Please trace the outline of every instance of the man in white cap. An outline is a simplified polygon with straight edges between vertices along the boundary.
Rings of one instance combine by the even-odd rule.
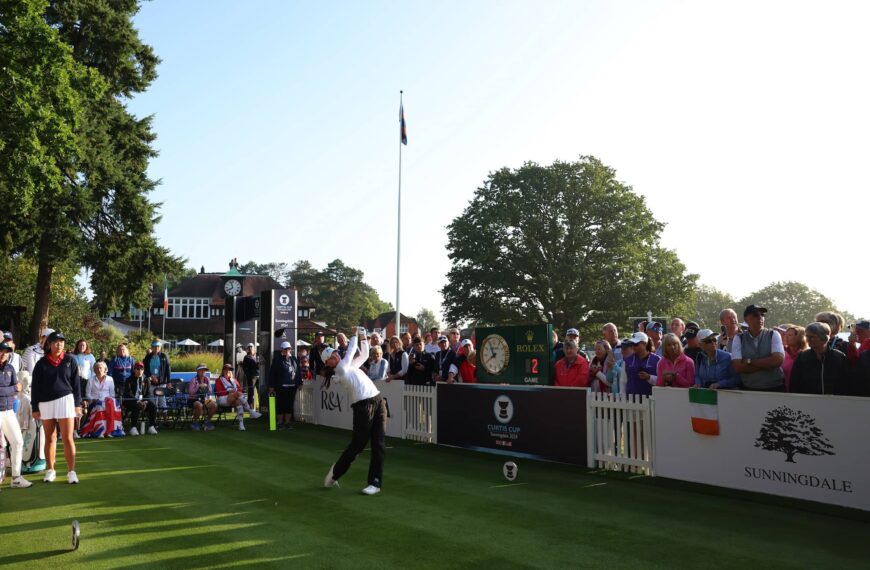
[[[22,358],[23,362],[22,364],[24,369],[32,374],[36,364],[44,355],[44,345],[48,336],[52,334],[54,330],[50,328],[45,328],[41,333],[38,343],[28,346],[25,350]]]
[[[368,486],[362,490],[362,494],[373,495],[381,491],[385,450],[385,437],[387,414],[385,402],[375,385],[360,367],[367,359],[369,351],[364,329],[357,329],[354,337],[350,339],[345,356],[340,358],[339,353],[330,347],[322,348],[321,357],[324,364],[325,385],[327,388],[333,378],[348,391],[353,412],[353,433],[351,441],[338,460],[330,469],[323,482],[326,487],[337,486],[338,481],[347,471],[354,460],[364,449],[371,440],[371,458],[368,475]]]

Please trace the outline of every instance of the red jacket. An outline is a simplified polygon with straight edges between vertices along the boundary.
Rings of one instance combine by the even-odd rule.
[[[555,386],[589,387],[589,365],[586,359],[578,355],[574,362],[570,367],[567,362],[567,358],[562,358],[558,360],[555,366]]]
[[[224,384],[226,381],[226,377],[221,376],[216,379],[215,384],[215,392],[218,397],[227,396],[229,392],[227,388]],[[242,391],[239,382],[235,377],[230,380],[235,387],[235,391],[240,393]]]

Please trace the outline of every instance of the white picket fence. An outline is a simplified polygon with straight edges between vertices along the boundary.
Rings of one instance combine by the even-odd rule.
[[[314,412],[315,408],[314,395],[314,381],[306,381],[297,391],[297,396],[294,405],[294,420],[309,423],[314,423]]]
[[[437,403],[436,390],[434,386],[405,385],[403,389],[404,422],[403,431],[403,438],[423,442],[436,443]]]
[[[652,401],[650,397],[638,395],[619,395],[604,393],[590,393],[587,402],[587,420],[590,466],[603,469],[616,470],[653,475],[653,464]]]

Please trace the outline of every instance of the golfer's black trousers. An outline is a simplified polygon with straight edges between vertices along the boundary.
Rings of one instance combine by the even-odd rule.
[[[368,484],[381,487],[385,454],[385,434],[387,414],[385,400],[379,395],[372,398],[360,401],[352,405],[353,415],[353,433],[351,441],[338,460],[333,470],[334,479],[338,479],[347,472],[351,464],[371,440],[371,458],[368,476]]]

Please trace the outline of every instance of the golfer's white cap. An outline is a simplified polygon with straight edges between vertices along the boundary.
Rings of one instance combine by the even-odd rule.
[[[41,336],[49,337],[47,336],[51,335],[54,331],[55,333],[54,329],[48,328],[44,328],[41,334]]]
[[[331,354],[336,350],[330,347],[327,347],[322,350],[320,354],[321,356],[321,360],[325,363],[331,355]]]
[[[283,341],[280,345],[280,349],[282,350],[291,348],[291,344],[287,341]],[[254,345],[250,345],[248,346],[252,346]]]

